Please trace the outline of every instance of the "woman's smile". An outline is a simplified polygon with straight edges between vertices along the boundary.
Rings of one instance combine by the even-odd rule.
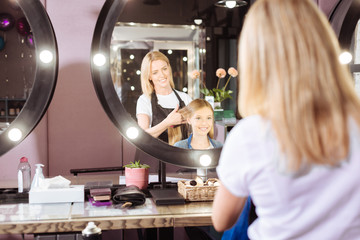
[[[171,89],[169,78],[170,76],[170,69],[166,62],[162,60],[156,60],[151,63],[151,64],[150,80],[152,80],[155,89],[158,94],[158,90],[163,89]]]

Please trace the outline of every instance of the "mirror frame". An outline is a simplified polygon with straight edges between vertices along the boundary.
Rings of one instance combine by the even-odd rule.
[[[342,48],[347,49],[345,50],[350,50],[351,43],[354,32],[357,24],[360,19],[360,0],[352,0],[348,2],[340,0],[334,8],[330,15],[329,20],[331,23],[335,22],[342,21],[341,25],[337,26],[336,27],[335,31],[338,35],[339,42]],[[344,11],[344,15],[335,15]]]
[[[34,81],[32,90],[23,108],[17,117],[4,132],[0,133],[0,156],[2,155],[20,143],[28,136],[41,120],[47,109],[51,101],[56,85],[58,70],[58,49],[55,34],[50,20],[40,0],[17,0],[18,4],[24,13],[33,33],[34,38],[36,61],[36,68],[34,76]],[[39,53],[45,49],[50,51],[53,55],[53,61],[47,64],[43,63],[39,60]],[[14,128],[18,128],[22,132],[22,136],[17,142],[11,141],[8,137],[9,132]]]
[[[110,70],[110,46],[112,33],[119,16],[122,12],[128,0],[106,0],[100,12],[94,31],[91,48],[91,70],[93,82],[97,95],[105,111],[110,119],[118,129],[124,138],[141,150],[154,157],[164,162],[188,168],[204,168],[200,163],[200,157],[205,154],[212,158],[211,164],[205,167],[212,168],[217,166],[222,148],[218,148],[209,150],[192,150],[174,147],[165,143],[158,139],[153,137],[140,128],[137,123],[124,108],[115,91],[111,77]],[[94,64],[93,59],[96,54],[102,54],[106,60],[105,64],[100,67]],[[139,131],[138,137],[134,139],[129,138],[126,132],[131,127]]]

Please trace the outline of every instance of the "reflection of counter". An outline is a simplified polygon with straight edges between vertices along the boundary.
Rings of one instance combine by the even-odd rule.
[[[85,227],[89,221],[94,221],[97,226],[104,230],[126,229],[149,228],[174,227],[195,226],[204,226],[211,225],[211,216],[212,202],[195,202],[182,205],[156,206],[149,197],[144,205],[131,209],[117,209],[112,206],[107,206],[97,207],[91,206],[88,202],[71,204],[72,203],[32,204],[0,204],[0,234],[39,233],[74,232],[81,232]],[[82,184],[88,181],[99,181],[112,180],[115,185],[119,180],[119,175],[82,175],[74,177],[69,177],[73,184]]]

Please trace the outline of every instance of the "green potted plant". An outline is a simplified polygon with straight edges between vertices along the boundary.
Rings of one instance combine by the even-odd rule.
[[[140,160],[132,162],[128,164],[124,165],[125,169],[125,180],[126,186],[134,185],[140,188],[141,189],[146,189],[148,185],[149,177],[149,170],[150,166],[148,164],[144,164],[140,163]]]

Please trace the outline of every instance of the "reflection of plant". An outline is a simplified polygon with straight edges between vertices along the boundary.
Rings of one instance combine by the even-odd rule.
[[[132,168],[146,168],[144,169],[149,168],[151,167],[147,164],[142,164],[141,165],[140,160],[133,162],[131,162],[123,167]]]
[[[230,90],[226,90],[226,88],[231,78],[231,77],[235,77],[238,75],[238,71],[235,68],[231,67],[228,70],[229,77],[226,83],[223,88],[218,88],[220,81],[220,79],[224,78],[226,75],[226,71],[222,68],[217,69],[216,74],[218,78],[218,80],[216,88],[210,89],[209,90],[203,82],[202,83],[203,87],[199,91],[204,94],[206,96],[214,96],[214,101],[217,102],[221,102],[228,98],[232,99],[231,93],[234,91]],[[194,70],[191,75],[193,79],[197,79],[200,75],[198,71]]]

